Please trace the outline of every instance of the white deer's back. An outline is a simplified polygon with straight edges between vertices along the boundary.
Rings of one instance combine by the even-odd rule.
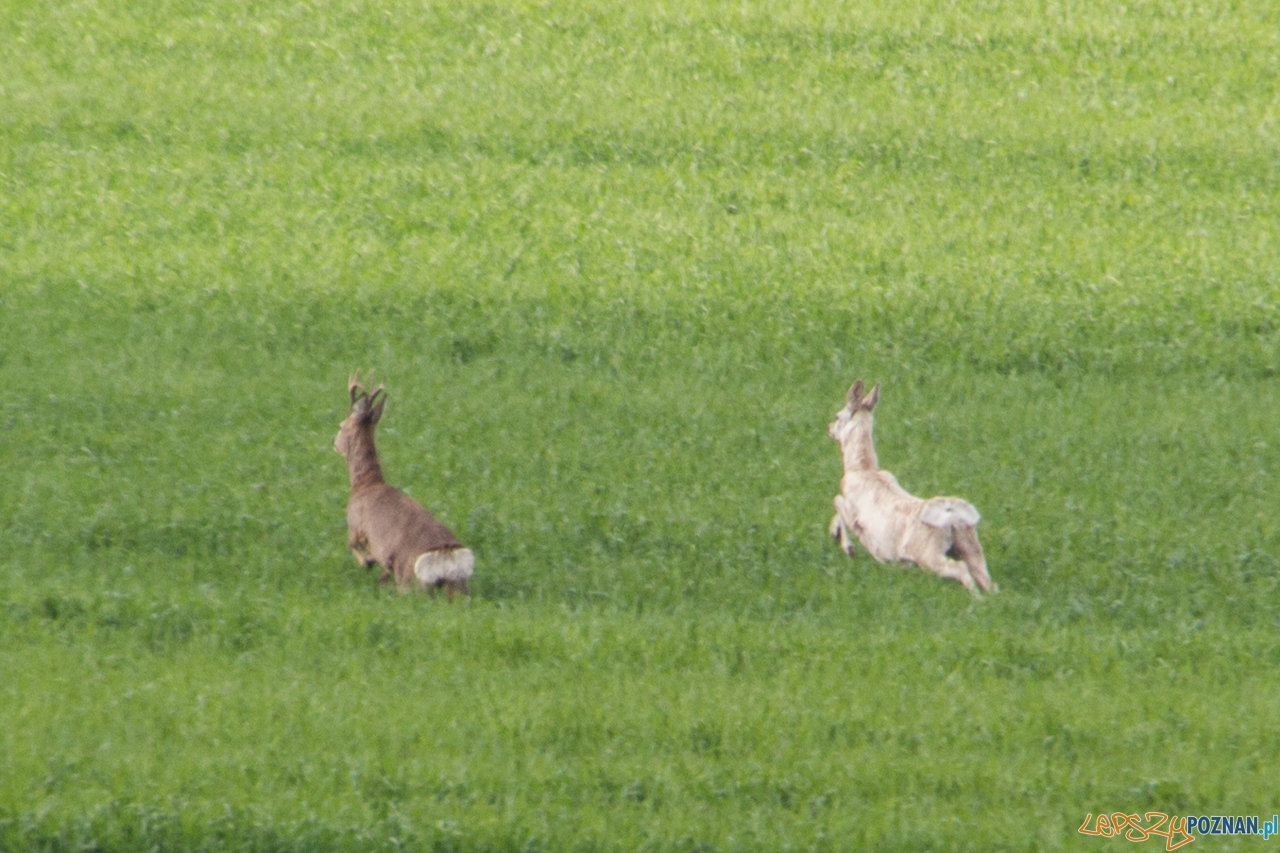
[[[890,472],[880,470],[847,471],[842,480],[842,496],[859,540],[871,555],[882,562],[901,559],[903,545],[911,526],[918,518],[924,502],[905,491]]]

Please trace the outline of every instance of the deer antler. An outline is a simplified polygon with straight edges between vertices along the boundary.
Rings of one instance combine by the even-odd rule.
[[[387,397],[385,392],[384,385],[380,383],[369,395],[366,402],[369,407],[371,423],[376,425],[381,418]]]
[[[349,393],[351,405],[354,406],[359,397],[364,393],[358,371],[353,373],[349,377]]]

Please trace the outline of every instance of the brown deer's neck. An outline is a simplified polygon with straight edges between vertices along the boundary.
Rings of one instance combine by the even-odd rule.
[[[348,467],[353,491],[363,487],[385,483],[381,467],[378,459],[372,431],[366,434],[360,434],[354,443],[347,458]]]

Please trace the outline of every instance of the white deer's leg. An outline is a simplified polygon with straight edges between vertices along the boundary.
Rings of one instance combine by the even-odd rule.
[[[848,531],[842,522],[839,512],[833,518],[829,528],[829,532],[836,543],[846,554],[851,555],[854,553],[854,547]]]
[[[965,563],[949,559],[942,552],[929,555],[918,563],[923,568],[941,577],[958,581],[963,584],[967,591],[974,597],[982,597],[968,568]]]
[[[955,527],[954,532],[953,552],[967,565],[971,575],[983,591],[990,593],[998,592],[998,586],[991,578],[986,567],[984,555],[976,533],[976,529],[972,527]]]
[[[855,553],[855,548],[852,533],[846,525],[845,521],[847,505],[842,494],[838,495],[833,502],[836,508],[836,512],[829,527],[829,531],[835,541],[844,552],[851,556]]]

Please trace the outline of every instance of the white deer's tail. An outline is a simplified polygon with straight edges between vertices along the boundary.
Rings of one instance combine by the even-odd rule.
[[[421,554],[415,562],[414,573],[424,586],[430,587],[447,582],[464,582],[474,574],[475,555],[469,548],[456,548],[451,550],[431,551]]]
[[[920,520],[928,526],[940,529],[948,529],[959,526],[974,527],[979,523],[980,516],[975,507],[966,501],[953,497],[936,497],[925,501]]]

